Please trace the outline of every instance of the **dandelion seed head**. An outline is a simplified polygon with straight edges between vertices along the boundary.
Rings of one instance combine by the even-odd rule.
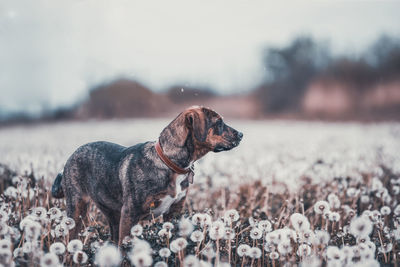
[[[65,253],[66,249],[65,245],[61,242],[54,242],[54,243],[50,245],[49,251],[54,254],[59,255],[61,255]]]
[[[60,265],[59,261],[58,256],[52,253],[47,253],[43,255],[40,260],[40,265],[43,267],[58,267]]]
[[[104,267],[119,266],[119,265],[121,261],[122,260],[120,251],[115,246],[109,245],[104,245],[99,249],[95,255],[95,264],[99,265],[100,267]]]
[[[275,252],[271,252],[269,255],[269,258],[273,260],[275,260],[279,259],[279,253],[278,253],[274,251]]]
[[[129,257],[130,260],[132,264],[136,267],[146,267],[151,266],[151,265],[153,261],[152,257],[148,254],[144,252],[139,252],[137,253],[132,253]]]
[[[74,239],[72,240],[68,243],[67,248],[68,252],[70,252],[72,254],[78,251],[81,251],[83,248],[83,244],[81,240],[77,239]]]
[[[182,236],[189,236],[192,232],[194,228],[193,225],[190,220],[186,218],[182,218],[179,223],[179,234]]]
[[[204,237],[203,234],[204,233],[198,230],[194,231],[193,231],[190,237],[190,238],[192,241],[197,243],[202,241]]]
[[[245,244],[240,244],[237,249],[237,253],[240,257],[247,256],[248,256],[250,252],[250,248],[251,249],[249,245]]]
[[[138,236],[142,235],[143,231],[143,227],[139,224],[137,224],[132,227],[130,232],[132,236]]]
[[[239,213],[234,209],[230,209],[232,210],[227,210],[224,215],[224,220],[229,224],[233,222],[237,222],[235,221],[239,220]]]
[[[307,218],[303,215],[299,213],[293,213],[290,217],[290,221],[293,227],[296,231],[302,232],[310,229],[310,224]]]
[[[167,248],[161,248],[159,251],[159,255],[164,258],[166,258],[170,257],[171,253],[171,251]]]
[[[76,264],[84,264],[86,263],[88,259],[88,255],[85,252],[81,251],[76,251],[73,256],[73,262]]]
[[[314,210],[316,214],[323,214],[329,211],[330,210],[329,205],[326,201],[321,200],[317,202],[314,205]]]
[[[372,231],[373,227],[371,221],[367,218],[363,216],[361,216],[353,219],[350,224],[349,232],[354,236],[357,237],[364,237],[369,235]]]
[[[174,229],[174,225],[170,222],[165,222],[164,224],[163,222],[162,228],[167,230],[168,231],[172,231],[170,230]]]
[[[186,256],[183,262],[183,266],[186,267],[196,267],[200,265],[199,261],[196,256],[192,255],[187,255],[189,256]]]

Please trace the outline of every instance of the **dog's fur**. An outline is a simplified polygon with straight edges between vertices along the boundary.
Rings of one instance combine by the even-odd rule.
[[[153,210],[155,216],[163,214],[165,220],[171,219],[172,215],[181,211],[185,201],[187,189],[189,185],[187,176],[183,177],[173,172],[158,156],[155,149],[155,142],[148,142],[129,147],[124,147],[110,142],[94,142],[82,146],[75,151],[66,162],[63,173],[58,175],[53,185],[52,196],[60,198],[66,196],[68,216],[72,217],[76,222],[76,226],[71,234],[72,237],[76,236],[82,228],[82,220],[86,220],[87,209],[90,198],[94,201],[96,205],[104,214],[108,220],[110,227],[112,241],[121,244],[123,238],[129,234],[130,228],[140,220],[146,218]],[[179,114],[160,134],[159,141],[165,155],[181,168],[186,168],[210,151],[218,152],[232,149],[238,145],[243,134],[226,125],[218,114],[210,109],[202,107],[192,107]]]

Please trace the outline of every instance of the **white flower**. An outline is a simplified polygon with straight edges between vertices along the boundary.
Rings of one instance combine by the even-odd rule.
[[[338,222],[340,219],[340,214],[336,212],[330,212],[329,215],[329,220],[334,222]]]
[[[50,219],[59,219],[62,215],[62,213],[60,209],[56,207],[51,207],[53,208],[50,208],[48,212],[47,212],[50,217]]]
[[[326,253],[329,262],[330,261],[340,261],[344,259],[344,255],[343,253],[338,247],[334,246],[328,246]]]
[[[199,261],[196,256],[192,255],[187,255],[189,256],[186,256],[183,262],[183,266],[186,267],[196,267],[200,265]]]
[[[337,195],[333,193],[330,193],[327,198],[328,202],[329,202],[330,208],[335,209],[341,208],[340,207],[341,203]]]
[[[40,236],[42,228],[39,222],[31,221],[29,223],[25,225],[24,229],[25,237],[28,240],[36,240]]]
[[[68,230],[72,230],[75,226],[76,225],[74,219],[73,219],[69,217],[64,217],[61,222],[61,224],[64,224],[67,228]]]
[[[88,255],[85,252],[81,251],[76,251],[73,256],[73,260],[75,264],[84,264],[86,263],[88,259]]]
[[[250,232],[250,237],[254,240],[258,240],[258,239],[262,238],[262,230],[258,228],[253,228]]]
[[[310,224],[307,218],[303,215],[299,213],[293,213],[290,217],[290,221],[293,227],[296,231],[302,232],[310,229]]]
[[[258,222],[257,227],[263,231],[266,232],[270,232],[272,229],[272,225],[270,221],[266,220],[262,220]]]
[[[297,254],[300,257],[305,257],[310,255],[311,253],[311,247],[307,244],[302,244],[298,247]]]
[[[201,225],[201,224],[203,221],[203,214],[201,213],[197,213],[193,215],[192,218],[192,223],[195,225]]]
[[[52,253],[48,253],[44,255],[43,255],[40,260],[40,265],[43,267],[56,267],[60,266],[59,260],[58,256]]]
[[[158,233],[159,236],[162,237],[166,237],[170,238],[172,237],[172,233],[169,231],[163,228],[164,229],[161,229]]]
[[[284,241],[283,241],[278,244],[277,248],[278,252],[282,255],[285,255],[289,253],[292,249],[290,243],[290,241],[288,240]]]
[[[364,216],[359,217],[355,218],[351,221],[349,230],[352,235],[356,237],[363,237],[367,236],[372,232],[373,228],[371,221],[366,217]]]
[[[202,219],[202,221],[200,225],[202,228],[210,226],[212,221],[211,216],[207,214],[203,214]]]
[[[83,249],[83,245],[82,241],[78,239],[73,239],[75,240],[72,240],[68,243],[67,248],[68,252],[70,252],[72,254],[78,251],[81,251]]]
[[[360,192],[360,190],[352,187],[347,189],[346,193],[348,197],[353,198],[357,197],[357,196]]]
[[[240,244],[237,249],[237,254],[241,257],[249,255],[250,251],[250,249],[251,249],[249,245],[245,244]]]
[[[194,242],[201,242],[203,240],[204,236],[203,237],[203,232],[202,232],[198,230],[197,230],[193,232],[192,233],[190,237],[190,239]]]
[[[0,250],[11,250],[11,245],[12,247],[11,241],[7,239],[4,239],[0,240]]]
[[[133,246],[131,252],[131,253],[135,254],[145,252],[143,253],[151,254],[152,252],[151,246],[150,245],[147,241],[139,239],[135,239],[134,241],[133,239]]]
[[[174,229],[174,225],[170,222],[165,222],[164,224],[163,222],[162,228],[167,230],[168,231],[172,231],[170,230]]]
[[[9,228],[7,224],[3,222],[0,222],[0,235],[5,235],[9,232]]]
[[[257,259],[261,257],[262,253],[262,251],[257,247],[251,247],[249,252],[248,254],[250,258],[252,258]]]
[[[214,221],[209,231],[209,235],[211,239],[215,240],[223,238],[225,234],[225,227],[223,222],[219,221]]]
[[[159,255],[164,258],[168,258],[171,254],[171,251],[167,248],[161,248],[159,251]]]
[[[233,229],[229,228],[225,228],[225,232],[224,239],[229,240],[231,240],[235,238],[235,231]]]
[[[170,250],[175,253],[176,253],[182,250],[187,246],[187,242],[186,239],[182,238],[178,238],[174,240],[173,240],[170,245]]]
[[[4,195],[10,198],[15,199],[18,197],[18,191],[15,187],[11,186],[10,186],[4,191]]]
[[[224,215],[225,222],[227,222],[229,224],[233,222],[237,222],[235,221],[239,220],[239,213],[234,209],[230,209],[232,210],[227,210]]]
[[[274,251],[275,252],[271,252],[269,256],[270,259],[275,260],[279,258],[279,253],[278,253]]]
[[[63,223],[61,223],[59,224],[55,227],[54,233],[53,231],[52,234],[53,235],[57,237],[61,237],[66,236],[69,232],[68,227]]]
[[[393,212],[396,216],[400,216],[400,204],[398,204],[395,208]]]
[[[57,255],[61,255],[65,253],[66,249],[64,244],[60,242],[56,242],[52,244],[51,245],[49,249],[50,252],[55,254]]]
[[[315,231],[315,235],[314,244],[317,245],[324,245],[328,244],[329,240],[330,240],[330,236],[328,232],[321,230],[317,230]]]
[[[153,261],[151,256],[147,253],[141,252],[137,253],[134,253],[130,254],[129,258],[132,264],[137,267],[146,267],[151,266],[152,262]]]
[[[109,245],[105,245],[98,250],[95,256],[95,264],[99,265],[100,267],[104,267],[119,266],[119,265],[121,261],[121,254],[119,250],[115,246]]]
[[[354,252],[352,248],[353,247],[347,246],[346,245],[342,247],[341,251],[344,257],[344,259],[346,259],[350,261],[351,261],[354,255]]]
[[[361,203],[365,204],[369,203],[370,199],[368,195],[362,195],[360,198]]]
[[[379,252],[382,253],[387,253],[391,252],[393,247],[392,243],[385,243],[385,245],[384,243],[382,247],[381,245],[378,249]]]
[[[391,211],[390,207],[386,206],[383,206],[380,210],[380,211],[383,216],[389,215],[391,212]]]
[[[47,218],[47,210],[43,207],[37,207],[33,209],[31,213],[32,215],[42,219]]]
[[[166,262],[160,261],[158,263],[157,261],[154,265],[154,267],[168,267],[168,264]]]
[[[8,221],[9,217],[9,216],[5,211],[1,210],[0,211],[0,223],[6,223]]]
[[[316,214],[323,214],[329,211],[330,210],[329,205],[326,201],[319,201],[314,204],[314,210]]]
[[[216,252],[215,252],[212,244],[210,243],[208,244],[203,248],[202,255],[206,256],[209,259],[211,259],[215,257],[216,256]]]
[[[136,224],[136,225],[132,227],[130,232],[132,236],[138,236],[142,235],[143,229],[143,228],[140,224]]]
[[[267,233],[265,237],[267,242],[269,243],[278,244],[279,238],[277,230]]]
[[[303,232],[301,232],[299,236],[299,237],[302,242],[313,243],[314,241],[315,235],[313,231],[309,230]]]
[[[179,234],[182,236],[187,236],[191,234],[194,228],[193,229],[193,225],[189,219],[185,218],[183,218],[179,223]]]

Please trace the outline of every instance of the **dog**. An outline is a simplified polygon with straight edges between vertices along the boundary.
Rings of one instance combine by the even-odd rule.
[[[81,231],[83,223],[86,219],[88,204],[91,198],[107,219],[110,227],[111,240],[120,246],[124,237],[130,234],[130,228],[144,218],[163,215],[164,220],[168,221],[183,209],[189,184],[193,182],[193,163],[211,151],[216,152],[226,151],[238,146],[243,136],[242,133],[225,124],[221,116],[211,109],[198,106],[194,106],[179,114],[168,126],[163,129],[157,142],[151,141],[127,147],[112,143],[102,141],[85,144],[77,149],[69,158],[66,163],[62,174],[58,174],[52,187],[52,197],[57,198],[66,197],[67,215],[75,220],[77,226],[69,233],[74,238]]]

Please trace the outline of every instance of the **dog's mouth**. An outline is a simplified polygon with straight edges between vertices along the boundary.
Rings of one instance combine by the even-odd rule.
[[[240,144],[241,138],[235,138],[234,140],[230,141],[226,140],[228,141],[225,143],[221,143],[216,146],[213,151],[213,152],[217,152],[228,151],[236,147]]]

